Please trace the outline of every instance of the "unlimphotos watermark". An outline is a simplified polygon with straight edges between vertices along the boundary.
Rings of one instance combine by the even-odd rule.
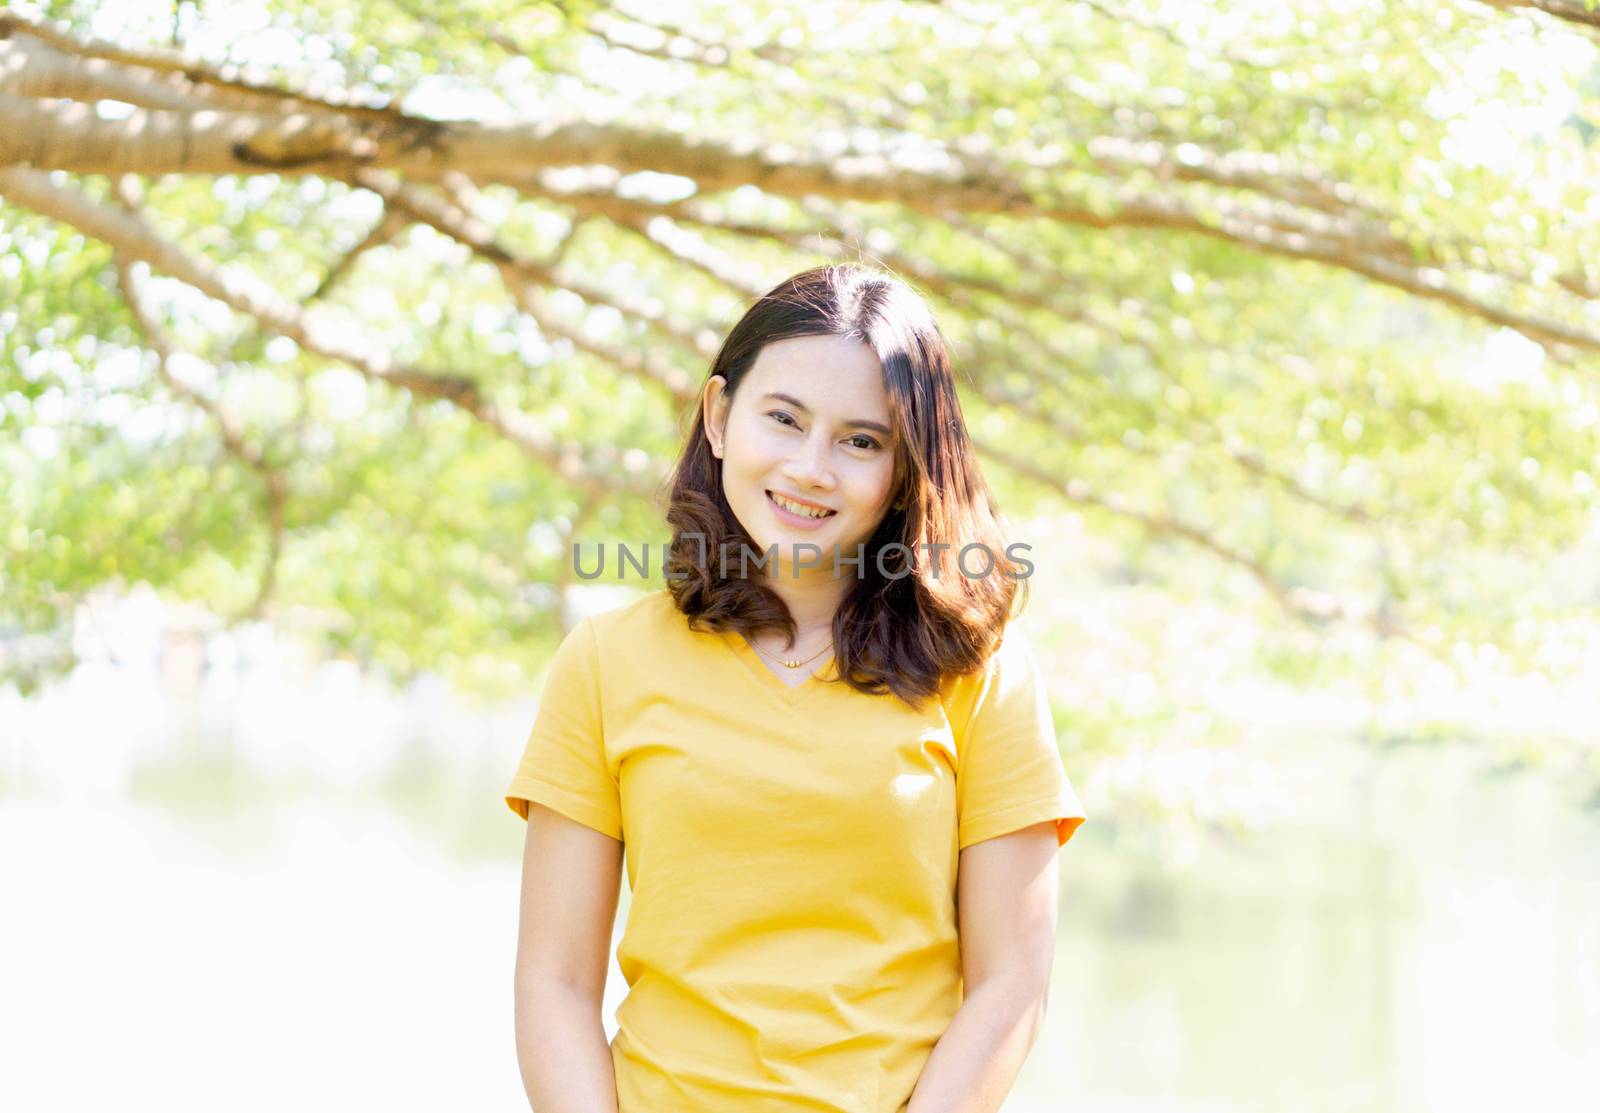
[[[959,548],[954,559],[956,567],[963,578],[981,579],[997,573],[1013,580],[1030,578],[1036,565],[1018,555],[1018,551],[1031,551],[1031,545],[1018,541],[1005,546],[1006,567],[1001,569],[992,549],[982,542],[973,542]],[[911,574],[916,568],[916,549],[930,554],[929,565],[933,580],[938,580],[942,554],[956,547],[950,543],[920,543],[914,548],[898,541],[881,546],[871,561],[881,577],[894,581]],[[747,579],[751,565],[775,577],[780,576],[779,547],[775,542],[759,553],[743,540],[737,544],[738,577]],[[650,543],[644,542],[642,559],[628,543],[615,543],[615,579],[623,580],[629,565],[644,579],[653,579],[650,569]],[[791,546],[791,558],[787,563],[792,578],[798,578],[802,570],[825,567],[823,547],[801,541]],[[839,545],[832,545],[832,574],[838,578],[846,565],[854,567],[857,579],[865,578],[868,561],[865,542],[856,546],[856,556],[844,556]],[[585,569],[579,541],[572,544],[573,572],[582,580],[597,580],[606,574],[606,542],[598,543],[598,564],[591,570]],[[709,566],[708,538],[704,533],[686,532],[680,536],[697,541],[700,566]],[[722,578],[730,576],[730,542],[718,546],[717,567]],[[674,581],[688,579],[688,573],[674,573],[666,567],[668,548],[657,544],[665,578]],[[898,554],[902,558],[886,566],[885,559]],[[801,556],[801,550],[809,550],[813,556]]]

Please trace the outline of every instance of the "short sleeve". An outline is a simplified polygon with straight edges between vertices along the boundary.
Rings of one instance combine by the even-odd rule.
[[[548,670],[533,727],[505,798],[508,805],[526,820],[530,801],[539,803],[620,841],[623,835],[618,784],[610,770],[605,753],[601,695],[599,649],[591,618],[584,618],[569,632],[556,650]]]
[[[1067,775],[1059,751],[1044,682],[1030,644],[1020,632],[1009,628],[984,673],[958,745],[957,791],[959,849],[1044,821],[1054,820],[1059,848],[1087,818]]]

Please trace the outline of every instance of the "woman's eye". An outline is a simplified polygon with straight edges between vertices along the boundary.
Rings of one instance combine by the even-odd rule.
[[[872,438],[863,434],[859,434],[849,438],[849,442],[855,447],[865,450],[874,450],[881,446]],[[784,411],[771,411],[766,415],[788,426],[798,428],[791,415]]]

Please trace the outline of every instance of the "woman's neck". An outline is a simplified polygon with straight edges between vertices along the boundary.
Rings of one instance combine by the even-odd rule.
[[[832,567],[802,569],[797,577],[787,569],[779,569],[767,583],[784,601],[796,625],[796,643],[807,642],[817,637],[820,631],[830,630],[836,613],[847,593],[850,581],[846,576],[834,577]]]

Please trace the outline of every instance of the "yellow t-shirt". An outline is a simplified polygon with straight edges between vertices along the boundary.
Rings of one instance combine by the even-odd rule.
[[[892,695],[870,696],[835,681],[835,662],[794,688],[777,678],[740,634],[693,631],[665,588],[578,623],[556,652],[525,750],[506,800],[524,819],[533,800],[623,842],[632,903],[615,957],[630,989],[618,1007],[611,1049],[621,1113],[896,1113],[903,1109],[929,1055],[963,1000],[955,899],[959,850],[1040,821],[1053,820],[1062,845],[1086,818],[1062,765],[1037,665],[1023,637],[1010,630],[983,673],[951,680],[943,697],[917,709]]]

